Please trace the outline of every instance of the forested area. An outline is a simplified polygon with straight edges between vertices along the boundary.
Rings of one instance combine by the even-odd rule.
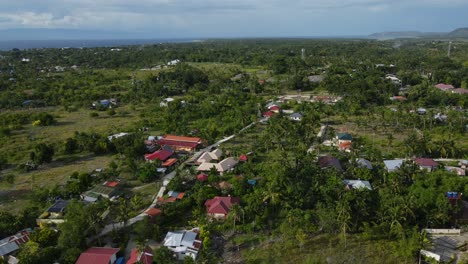
[[[468,94],[448,92],[434,87],[440,83],[466,89],[468,84],[468,42],[453,42],[453,52],[447,57],[447,42],[424,40],[394,40],[388,41],[356,40],[252,39],[206,41],[198,43],[163,44],[109,48],[81,48],[14,50],[0,52],[0,196],[5,202],[0,204],[0,239],[24,228],[36,226],[35,219],[58,198],[71,199],[64,222],[53,231],[45,226],[37,227],[31,239],[17,254],[22,263],[74,263],[81,252],[89,246],[110,244],[124,250],[128,241],[135,240],[141,247],[150,240],[161,242],[167,232],[179,228],[200,227],[203,244],[197,263],[266,263],[414,263],[428,242],[422,228],[466,228],[464,196],[456,204],[448,201],[447,192],[468,193],[468,179],[445,169],[445,165],[458,166],[458,160],[468,159],[467,120]],[[172,169],[176,173],[166,189],[186,193],[183,200],[162,205],[163,216],[152,222],[147,219],[126,228],[115,230],[105,238],[97,236],[105,225],[126,222],[150,204],[163,175],[155,173],[161,162],[147,163],[143,156],[149,152],[144,143],[146,138],[165,134],[188,135],[202,138],[205,147],[233,134],[237,137],[220,145],[225,157],[235,157],[248,153],[248,160],[221,176],[216,170],[208,171],[206,182],[198,181],[196,168],[181,163],[190,157],[179,154],[180,166]],[[120,179],[127,193],[115,201],[103,200],[87,206],[80,202],[80,194],[105,181]],[[266,104],[275,102],[285,95],[342,98],[335,103],[290,101],[281,103],[281,108],[304,116],[300,122],[294,121],[284,111],[265,119]],[[211,221],[206,215],[205,201],[216,196],[240,197],[240,204],[233,206],[225,221]],[[333,140],[339,131],[353,134],[353,149],[347,152],[322,144],[317,134],[323,125],[329,127],[322,139]],[[449,159],[432,171],[422,170],[411,161],[417,158]],[[362,180],[371,182],[372,188],[350,189],[343,186],[343,180]],[[154,253],[156,263],[173,263],[172,254],[162,247]],[[325,156],[336,157],[343,169],[323,168],[318,161]],[[406,159],[398,170],[387,172],[383,160]],[[364,168],[357,163],[358,158],[368,159],[373,168]],[[89,168],[98,166],[105,172],[92,176]],[[128,131],[128,136],[110,139],[109,135]],[[149,195],[138,190],[151,185]],[[167,65],[172,60],[181,60],[175,65]],[[392,82],[389,76],[400,79],[398,83]],[[219,187],[223,181],[231,188]],[[416,112],[423,107],[424,115]]]

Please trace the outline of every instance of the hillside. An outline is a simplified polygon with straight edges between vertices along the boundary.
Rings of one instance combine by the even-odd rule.
[[[384,40],[388,39],[407,38],[468,38],[468,28],[459,28],[449,32],[430,32],[410,31],[406,31],[384,32],[374,33],[368,36],[369,38],[374,39]]]

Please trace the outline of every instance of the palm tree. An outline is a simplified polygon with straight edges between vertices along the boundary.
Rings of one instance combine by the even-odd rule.
[[[241,206],[237,204],[235,204],[230,208],[230,212],[229,213],[228,218],[233,221],[233,228],[232,233],[236,232],[235,231],[236,223],[237,220],[238,222],[240,219],[241,214],[245,213],[244,212]]]

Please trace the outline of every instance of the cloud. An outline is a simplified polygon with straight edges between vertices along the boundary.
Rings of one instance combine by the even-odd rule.
[[[18,0],[0,0],[0,29],[25,28],[61,28],[147,32],[185,32],[190,31],[199,34],[209,35],[213,32],[225,33],[229,30],[237,32],[239,36],[246,32],[251,32],[251,36],[258,32],[274,35],[281,30],[290,34],[293,27],[295,31],[291,34],[315,34],[310,30],[321,30],[326,33],[326,27],[330,28],[336,32],[340,30],[346,31],[348,26],[353,30],[357,29],[362,31],[363,27],[372,24],[376,27],[376,17],[385,19],[384,15],[391,7],[393,15],[386,20],[395,22],[398,15],[419,13],[420,18],[426,15],[422,9],[426,10],[432,8],[433,10],[455,8],[459,10],[466,10],[468,6],[468,1],[464,0],[302,0],[131,0]],[[321,24],[321,29],[306,27],[307,24]],[[426,20],[425,25],[430,25]]]

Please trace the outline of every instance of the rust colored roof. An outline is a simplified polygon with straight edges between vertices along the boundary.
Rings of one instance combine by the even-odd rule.
[[[177,198],[173,197],[170,197],[164,200],[166,201],[163,202],[167,203],[170,203],[175,202]]]
[[[248,160],[248,156],[244,154],[243,154],[239,157],[239,161],[247,161]]]
[[[115,187],[119,185],[121,183],[117,181],[107,181],[103,184],[106,186],[111,187]]]
[[[149,216],[154,217],[156,217],[162,214],[162,211],[156,208],[152,208],[148,209],[145,213],[146,214]]]
[[[351,148],[352,144],[352,142],[344,142],[340,144],[339,147],[341,149],[346,149]]]
[[[263,116],[266,117],[270,117],[274,115],[274,113],[270,111],[268,111],[264,113]]]
[[[176,158],[172,158],[167,160],[163,163],[162,162],[162,166],[165,167],[169,167],[173,165],[177,162],[177,159]]]
[[[176,198],[179,199],[183,199],[183,198],[185,194],[186,193],[182,192],[178,194]]]
[[[201,138],[197,137],[191,137],[179,136],[171,135],[167,135],[162,138],[165,140],[169,140],[176,141],[187,142],[201,144]]]

